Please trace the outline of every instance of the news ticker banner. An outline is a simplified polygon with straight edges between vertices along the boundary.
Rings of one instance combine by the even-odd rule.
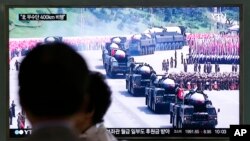
[[[244,137],[250,137],[250,125],[231,125],[230,128],[225,128],[205,129],[183,129],[163,128],[107,128],[107,130],[115,136],[118,137],[230,137],[230,140],[237,140]],[[32,131],[31,129],[10,129],[10,138],[18,138],[25,137],[31,135]]]
[[[67,14],[19,14],[19,20],[22,21],[63,21],[67,20]]]
[[[229,133],[230,133],[229,129],[224,128],[208,129],[176,129],[170,128],[172,129],[166,128],[107,128],[107,130],[115,136],[118,137],[184,137],[182,136],[189,137],[229,137]],[[31,134],[33,130],[29,129],[10,129],[10,137],[12,138],[16,138],[25,137]]]

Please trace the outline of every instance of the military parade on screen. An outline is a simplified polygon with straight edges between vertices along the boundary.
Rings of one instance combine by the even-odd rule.
[[[203,91],[206,90],[214,91],[227,90],[239,90],[239,65],[240,61],[239,54],[239,34],[221,34],[209,33],[205,34],[197,33],[186,34],[183,27],[165,28],[155,27],[147,30],[143,33],[130,36],[112,37],[107,36],[103,37],[86,38],[48,37],[46,39],[14,40],[10,40],[10,52],[9,59],[11,63],[15,59],[13,66],[9,69],[18,71],[21,59],[16,59],[25,56],[36,43],[43,41],[62,41],[73,45],[77,51],[88,50],[102,50],[102,56],[103,66],[108,77],[112,79],[121,73],[124,77],[126,82],[126,88],[131,95],[138,96],[145,96],[145,103],[153,112],[162,112],[170,114],[170,122],[173,126],[178,128],[189,127],[184,121],[179,121],[175,116],[183,116],[175,110],[179,103],[175,100],[178,99],[196,112],[201,112],[208,111],[208,115],[213,116],[212,120],[207,123],[208,127],[214,128],[217,124],[217,116],[216,111],[211,102]],[[157,51],[163,50],[173,50],[174,54],[166,54],[165,60],[158,60],[162,65],[163,74],[155,71],[151,64],[147,64],[147,62],[138,62],[133,56],[139,56],[153,54]],[[221,72],[221,65],[231,65],[231,72]],[[184,54],[182,51],[184,47],[188,48],[188,53]],[[181,71],[171,71],[178,67],[184,68]],[[200,114],[196,113],[196,119],[202,118]],[[177,50],[181,55],[178,59]],[[162,94],[167,94],[167,97],[163,97]]]
[[[170,114],[170,122],[173,128],[199,127],[214,128],[218,125],[216,108],[212,104],[208,97],[203,91],[206,90],[239,90],[239,75],[238,71],[239,57],[239,42],[238,35],[217,34],[203,34],[198,35],[192,34],[187,38],[184,32],[162,30],[158,32],[148,33],[133,35],[126,46],[126,41],[121,42],[120,37],[113,38],[110,42],[106,43],[103,49],[103,65],[109,78],[113,78],[120,73],[126,74],[120,70],[127,70],[126,79],[126,88],[131,95],[138,96],[145,96],[145,103],[148,107],[150,109],[156,113],[166,113]],[[156,51],[160,51],[162,50],[175,50],[174,57],[167,58],[167,62],[164,58],[162,65],[162,70],[167,72],[165,74],[157,74],[151,65],[144,62],[138,62],[131,56],[152,54]],[[181,50],[185,43],[189,48],[188,54],[184,57],[182,52],[180,60],[185,72],[169,73],[169,70],[173,68],[177,68],[177,50]],[[224,65],[227,64],[232,64],[232,72],[220,72],[220,65]],[[121,50],[128,54],[124,56],[123,61],[120,61],[114,52],[117,52]],[[187,70],[189,64],[194,66],[193,71]],[[183,42],[184,36],[187,43]],[[115,42],[118,46],[114,47]],[[180,105],[185,105],[184,107]]]

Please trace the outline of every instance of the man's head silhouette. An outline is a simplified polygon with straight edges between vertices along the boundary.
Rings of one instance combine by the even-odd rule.
[[[20,69],[18,77],[19,83],[19,91],[20,103],[22,107],[26,112],[28,117],[32,117],[31,122],[33,118],[45,119],[47,118],[52,119],[65,118],[69,117],[79,110],[83,103],[84,96],[86,93],[86,88],[88,80],[89,71],[86,63],[84,59],[67,44],[56,42],[51,43],[39,44],[31,50],[23,60],[20,66]]]

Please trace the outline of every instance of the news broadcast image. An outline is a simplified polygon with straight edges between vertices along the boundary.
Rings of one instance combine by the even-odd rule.
[[[20,63],[27,53],[39,42],[52,42],[56,41],[69,43],[80,54],[85,58],[91,70],[100,72],[106,76],[106,81],[112,89],[112,103],[104,119],[105,127],[110,128],[156,128],[160,129],[179,128],[228,128],[232,125],[240,124],[239,92],[240,48],[239,23],[240,7],[173,7],[169,8],[159,7],[111,8],[46,8],[9,8],[9,104],[10,108],[9,125],[10,129],[28,129],[32,128],[20,106],[18,96],[18,81],[17,77]],[[65,15],[64,19],[50,17],[50,14],[59,15]],[[26,15],[26,19],[20,19],[20,14],[34,14]],[[43,14],[47,14],[41,18],[34,18],[34,15],[39,17]]]

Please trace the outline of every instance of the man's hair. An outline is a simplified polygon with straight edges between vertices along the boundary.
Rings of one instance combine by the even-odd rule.
[[[23,108],[31,113],[32,115],[40,117],[64,117],[71,116],[79,110],[83,103],[84,95],[86,94],[89,71],[86,63],[83,57],[81,56],[68,45],[64,43],[54,42],[53,43],[37,44],[27,55],[22,62],[20,66],[20,70],[18,75],[19,85],[19,91],[20,103]]]
[[[111,104],[111,95],[112,93],[109,86],[107,84],[104,77],[101,73],[97,72],[91,72],[90,75],[90,80],[88,90],[89,96],[90,94],[89,106],[87,110],[90,111],[88,112],[94,111],[92,122],[95,124],[101,122],[103,122],[103,118],[108,109]]]

